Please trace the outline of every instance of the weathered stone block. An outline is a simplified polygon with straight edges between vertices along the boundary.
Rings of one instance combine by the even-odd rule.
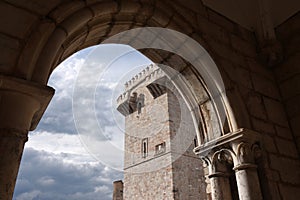
[[[229,38],[229,33],[226,31],[220,26],[217,26],[219,25],[213,23],[206,18],[202,16],[198,16],[197,22],[198,22],[197,30],[198,30],[204,34],[207,35],[215,40],[216,40],[225,44],[229,44],[230,43]]]
[[[300,73],[300,69],[299,65],[300,61],[300,53],[298,53],[292,56],[289,56],[279,67],[275,68],[274,72],[275,72],[276,77],[280,83],[290,78],[295,75]],[[300,40],[300,37],[299,38]],[[299,48],[299,45],[298,46]]]
[[[104,26],[100,26],[96,27],[97,26],[92,27],[92,29],[90,29],[86,39],[87,41],[95,39],[99,39],[97,40],[99,41],[101,37],[105,36],[108,32],[109,28],[110,30],[110,25],[102,25]]]
[[[205,15],[206,16],[207,9],[203,4],[203,3],[196,0],[187,0],[183,2],[184,1],[179,0],[175,0],[177,4],[177,2],[183,7],[185,7],[192,11],[201,15]],[[171,0],[172,4],[174,1],[174,0]]]
[[[158,8],[155,8],[153,15],[150,19],[152,22],[152,20],[158,24],[159,26],[163,27],[167,26],[167,25],[170,21],[172,16],[171,13],[165,12],[163,12],[165,11]]]
[[[267,69],[263,64],[259,62],[255,59],[251,58],[246,58],[246,66],[253,72],[253,76],[259,75],[270,80],[275,81],[275,79],[271,70]]]
[[[196,14],[194,11],[188,8],[179,0],[178,2],[177,0],[178,4],[174,4],[174,2],[172,1],[170,1],[170,6],[174,7],[174,10],[178,13],[180,13],[176,15],[180,15],[183,19],[184,17],[185,21],[190,23],[190,25],[195,27],[197,25],[190,22],[192,22],[196,20],[197,19]]]
[[[287,140],[276,137],[275,139],[276,143],[278,149],[280,154],[291,157],[296,158],[300,157],[298,155],[298,153],[295,145],[295,141]]]
[[[288,127],[288,124],[286,114],[282,104],[278,101],[265,97],[263,99],[266,109],[268,117],[268,119],[275,123],[279,124],[283,126]]]
[[[294,136],[299,137],[300,137],[300,122],[299,124],[300,120],[300,116],[298,116],[291,118],[290,121],[292,131],[294,135]]]
[[[263,140],[263,148],[268,152],[277,153],[278,151],[275,144],[273,137],[270,136],[266,134],[263,134],[262,138]]]
[[[264,199],[280,200],[282,200],[280,194],[278,186],[276,182],[274,181],[269,181],[267,182],[268,186],[267,190],[264,194]]]
[[[118,11],[118,4],[116,2],[112,1],[108,2],[102,2],[104,1],[90,5],[90,7],[92,10],[94,14],[94,17],[96,17],[110,14],[115,13]]]
[[[1,3],[0,1],[0,24],[1,24],[0,28],[0,32],[2,32],[8,35],[9,35],[20,38],[24,38],[26,34],[30,31],[35,22],[38,20],[38,16],[34,15],[34,14],[22,9],[15,7],[12,6],[2,1]]]
[[[270,154],[270,167],[273,169],[278,170],[279,173],[282,181],[287,183],[296,184],[300,184],[300,164],[299,160],[296,160],[287,158],[272,154]]]
[[[231,33],[235,33],[237,30],[238,25],[232,21],[211,9],[207,8],[208,18],[210,21],[216,24],[217,24],[222,27],[226,30]]]
[[[299,106],[300,98],[300,94],[297,95],[289,99],[285,102],[286,108],[287,114],[288,112],[288,117],[291,118],[295,117],[300,115],[300,104]]]
[[[120,1],[120,13],[138,13],[138,11],[141,7],[141,5],[136,1]]]
[[[253,93],[249,93],[247,97],[245,98],[246,100],[246,104],[249,111],[251,115],[261,119],[267,119],[267,116],[262,99],[262,97],[256,93],[252,92]]]
[[[240,86],[241,85],[249,89],[253,88],[250,73],[247,69],[240,66],[238,66],[226,59],[218,59],[219,65],[221,67],[226,71],[226,73],[232,82],[234,82]]]
[[[75,50],[76,49],[82,44],[83,44],[89,31],[87,27],[85,26],[84,26],[79,30],[75,31],[71,36],[70,34],[63,44],[64,49],[65,48],[71,46],[73,46]]]
[[[252,117],[251,119],[254,129],[259,132],[265,132],[270,134],[275,135],[275,132],[273,124],[270,123],[263,120]]]
[[[289,98],[293,97],[300,94],[300,74],[298,74],[280,84],[280,89],[284,100],[288,99]]]
[[[30,36],[29,40],[27,41],[22,53],[19,58],[18,65],[18,69],[19,73],[25,77],[26,77],[26,74],[31,73],[30,71],[32,70],[37,61],[44,46],[55,29],[56,26],[54,22],[50,20],[43,20],[42,22],[41,20],[39,25],[36,29]]]
[[[237,30],[237,35],[243,39],[255,45],[256,45],[256,40],[255,33],[241,26],[237,26],[238,32]]]
[[[283,200],[299,200],[300,198],[300,188],[296,186],[281,184],[280,183],[279,187],[281,195]]]
[[[291,56],[296,56],[298,54],[299,56],[300,51],[299,47],[300,43],[300,39],[299,34],[300,36],[300,30],[297,32],[296,32],[287,39],[283,44],[283,48],[285,48],[286,49],[285,54],[285,55],[287,58]]]
[[[130,25],[131,24],[117,24],[113,25],[110,32],[109,31],[109,36],[110,36],[120,33],[129,29]]]
[[[26,8],[26,9],[31,11],[31,12],[40,14],[41,15],[46,15],[62,1],[60,0],[49,0],[45,1],[35,0],[28,1],[24,0],[6,0],[10,3],[17,6],[18,7]]]
[[[49,17],[56,21],[56,23],[60,23],[64,20],[70,15],[71,15],[77,11],[85,7],[85,3],[84,1],[76,0],[75,1],[71,1],[65,2],[62,4],[61,4],[54,10],[48,15]]]
[[[299,19],[300,21],[300,16],[299,11],[297,14],[292,17],[287,21],[276,28],[276,32],[280,37],[281,38],[286,38],[290,37],[291,34],[297,32],[299,29],[300,31],[300,26]]]
[[[280,99],[280,97],[278,89],[276,86],[276,83],[263,77],[256,74],[252,74],[252,80],[254,87],[254,89],[262,94],[276,99]]]
[[[287,128],[279,126],[274,126],[276,127],[276,131],[277,135],[285,139],[293,139],[292,133],[291,132],[289,128]]]
[[[230,37],[231,45],[235,50],[240,52],[246,56],[255,58],[257,56],[256,47],[253,43],[249,43],[248,41],[244,40],[237,36],[233,34],[230,34]]]
[[[168,28],[182,32],[184,30],[187,35],[191,34],[193,31],[194,33],[194,31],[190,23],[183,18],[182,16],[177,14],[176,16],[175,14],[170,22],[170,24],[168,24],[167,28]]]
[[[20,45],[18,40],[14,39],[2,34],[0,34],[0,52],[1,52],[0,56],[1,64],[0,71],[6,73],[13,69],[13,68],[15,65],[16,59],[18,56],[20,52],[19,51]]]
[[[63,27],[67,32],[69,36],[70,35],[84,26],[88,21],[92,19],[92,16],[93,14],[89,9],[85,8],[87,9],[83,9],[75,13],[71,16],[62,22],[59,26]]]

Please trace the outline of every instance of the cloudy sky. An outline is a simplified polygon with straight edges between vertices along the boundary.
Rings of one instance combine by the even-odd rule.
[[[124,89],[124,83],[151,62],[139,53],[127,46],[121,45],[105,44],[83,50],[73,55],[58,66],[50,78],[48,85],[55,88],[56,92],[37,129],[29,134],[29,141],[26,143],[14,195],[14,200],[89,200],[99,199],[108,200],[112,199],[112,181],[122,179],[123,149],[123,137],[124,117],[116,111],[116,99]]]

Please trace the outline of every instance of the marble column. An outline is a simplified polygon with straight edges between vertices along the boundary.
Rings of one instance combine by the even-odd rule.
[[[212,200],[230,200],[232,199],[229,180],[229,175],[226,173],[214,173],[216,174],[211,174],[208,176],[210,180],[211,188],[211,194]]]
[[[228,172],[234,172],[236,180],[239,197],[240,200],[262,200],[262,195],[260,187],[260,183],[255,162],[257,156],[260,156],[260,145],[261,141],[260,134],[251,130],[242,128],[234,132],[226,134],[220,137],[202,144],[195,148],[194,152],[202,158],[206,158],[206,163],[210,164],[211,168],[209,176],[211,181],[212,195],[212,200],[221,199],[231,199],[232,196],[230,188]],[[233,170],[224,167],[224,161],[234,167]]]
[[[54,93],[52,88],[45,86],[40,86],[31,82],[7,76],[0,75],[0,153],[0,191],[1,199],[9,200],[12,199],[14,189],[20,163],[23,151],[24,145],[28,138],[28,131],[35,129],[39,121]]]
[[[231,190],[230,185],[230,179],[229,181],[230,175],[230,171],[231,169],[229,168],[230,162],[228,158],[229,157],[225,157],[223,152],[221,151],[217,151],[209,158],[205,158],[207,159],[206,163],[208,163],[209,170],[209,174],[208,177],[210,181],[211,187],[211,194],[212,200],[231,200],[232,198]]]
[[[240,200],[263,200],[262,195],[260,187],[260,183],[257,171],[257,166],[255,163],[254,159],[255,153],[253,149],[253,144],[249,143],[241,142],[237,144],[233,144],[233,147],[236,151],[236,161],[235,165],[233,169],[235,172],[237,185],[238,189],[239,197]]]

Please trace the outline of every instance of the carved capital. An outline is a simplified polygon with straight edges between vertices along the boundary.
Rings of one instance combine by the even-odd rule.
[[[209,171],[209,173],[208,178],[217,177],[229,177],[230,175],[230,167],[233,163],[233,160],[232,156],[233,152],[229,149],[225,148],[223,149],[217,150],[212,152],[206,156],[205,157],[201,157],[203,161],[205,166],[208,167]]]
[[[249,168],[253,168],[256,169],[257,167],[255,163],[255,160],[261,156],[261,151],[260,147],[257,143],[243,142],[243,141],[236,144],[233,144],[233,146],[235,150],[236,157],[233,170],[240,170]]]
[[[1,120],[0,127],[2,129],[15,129],[22,132],[23,131],[34,130],[42,116],[48,105],[51,99],[54,94],[54,89],[50,87],[41,85],[28,81],[8,76],[0,75],[0,122]]]
[[[197,147],[193,151],[200,156],[211,169],[211,173],[220,172],[224,172],[227,165],[233,165],[236,170],[244,168],[256,168],[255,160],[261,156],[260,141],[260,137],[259,133],[246,129],[240,129],[239,131],[232,133],[227,134],[205,144]]]

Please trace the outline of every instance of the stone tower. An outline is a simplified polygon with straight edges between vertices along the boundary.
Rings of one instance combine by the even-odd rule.
[[[120,180],[116,181],[114,181],[113,184],[113,200],[123,200],[123,182]]]
[[[117,110],[125,116],[125,133],[124,186],[124,200],[131,200],[150,199],[148,200],[165,199],[195,200],[206,198],[204,174],[203,174],[202,161],[194,155],[192,150],[196,145],[196,136],[191,117],[188,109],[182,98],[161,69],[154,65],[150,65],[140,73],[125,84],[125,91],[117,100],[118,106]]]

